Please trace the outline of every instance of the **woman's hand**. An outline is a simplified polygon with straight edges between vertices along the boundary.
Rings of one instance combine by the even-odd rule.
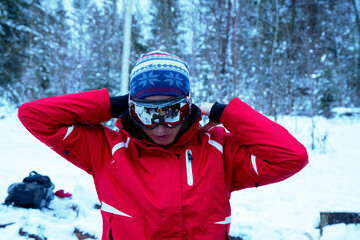
[[[206,116],[210,117],[210,113],[212,108],[214,104],[215,103],[211,103],[205,102],[199,107],[201,111],[201,114]],[[217,125],[219,125],[220,124],[215,122],[209,121],[208,123],[204,125],[201,129],[201,131],[206,131],[213,127]]]
[[[214,104],[215,103],[211,103],[205,102],[200,106],[201,114],[209,117],[210,117],[210,115],[211,109]]]

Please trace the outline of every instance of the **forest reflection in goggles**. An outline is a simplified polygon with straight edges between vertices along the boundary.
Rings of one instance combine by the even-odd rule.
[[[180,96],[169,99],[163,100],[152,100],[136,99],[130,100],[129,105],[129,109],[131,117],[135,123],[142,127],[146,129],[152,129],[161,124],[169,128],[173,128],[181,124],[187,119],[190,114],[191,108],[191,103],[189,98],[185,96]]]

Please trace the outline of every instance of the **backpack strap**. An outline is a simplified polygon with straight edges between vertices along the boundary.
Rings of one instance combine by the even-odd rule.
[[[31,172],[30,172],[29,176],[24,178],[23,181],[24,182],[28,183],[31,182],[35,182],[42,185],[46,187],[49,187],[53,185],[53,184],[48,176],[44,175],[42,175],[36,172],[37,171],[33,171]]]
[[[33,170],[33,171],[30,172],[29,176],[37,175],[41,175],[40,174]]]

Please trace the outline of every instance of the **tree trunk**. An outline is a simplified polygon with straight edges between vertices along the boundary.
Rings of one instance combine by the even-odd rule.
[[[270,88],[270,105],[269,109],[271,109],[271,113],[274,117],[275,123],[277,120],[277,90],[278,86],[277,81],[277,77],[275,76],[276,72],[274,69],[274,57],[276,49],[278,36],[279,22],[279,20],[278,1],[276,0],[275,3],[276,10],[275,15],[276,13],[275,31],[273,41],[270,64],[271,79]]]
[[[122,61],[121,82],[121,93],[122,95],[126,94],[129,90],[129,62],[130,58],[131,40],[131,33],[132,15],[131,11],[132,5],[132,0],[126,0],[125,14],[124,29],[123,51]]]
[[[356,1],[354,0],[351,1],[353,6],[354,10],[356,17],[355,15],[356,19],[356,23],[358,31],[358,35],[360,35],[360,25],[359,12],[356,5]]]
[[[235,97],[237,97],[237,75],[238,67],[237,63],[238,59],[237,53],[238,55],[237,36],[237,17],[238,13],[237,4],[237,0],[234,0],[233,7],[234,11],[233,24],[233,44],[232,48],[233,52],[232,51],[233,57],[233,84],[234,88],[233,95]]]

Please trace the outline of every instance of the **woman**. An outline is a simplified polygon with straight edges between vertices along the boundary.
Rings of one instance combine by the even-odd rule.
[[[92,175],[100,202],[103,221],[103,239],[228,239],[231,216],[229,199],[232,191],[274,183],[286,179],[302,169],[308,162],[307,150],[282,127],[251,108],[236,97],[228,105],[204,103],[200,108],[191,103],[189,96],[190,91],[189,74],[186,63],[174,55],[162,52],[152,52],[139,58],[130,75],[130,91],[129,95],[110,98],[106,89],[97,90],[42,99],[24,104],[19,109],[19,118],[26,128],[36,137],[66,159]],[[112,130],[100,124],[112,118],[118,118],[116,125],[120,131]],[[199,124],[202,115],[209,116],[211,121],[202,128]],[[220,123],[225,127],[214,126]]]

